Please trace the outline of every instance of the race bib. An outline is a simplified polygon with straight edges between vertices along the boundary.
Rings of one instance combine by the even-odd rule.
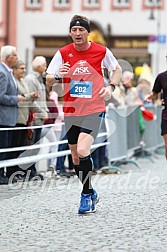
[[[90,81],[79,81],[71,80],[70,85],[70,96],[73,97],[88,98],[92,98],[92,82]]]

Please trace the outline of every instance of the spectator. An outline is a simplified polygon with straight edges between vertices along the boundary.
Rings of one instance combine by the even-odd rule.
[[[47,85],[46,90],[46,96],[47,104],[49,112],[48,114],[48,118],[44,123],[44,125],[49,124],[54,124],[56,119],[57,119],[58,115],[57,100],[57,93],[53,91],[51,91],[51,87]],[[47,138],[49,142],[55,142],[59,140],[59,138],[57,138],[57,136],[54,130],[54,126],[48,126],[50,127],[46,127],[42,128],[42,133],[41,137],[43,137]],[[57,178],[56,168],[55,166],[57,158],[55,157],[52,158],[47,160],[47,164],[48,166],[47,171],[52,171],[52,175],[56,176]],[[49,152],[57,152],[58,150],[58,146],[56,145],[57,146],[52,146],[49,148]]]
[[[121,87],[120,84],[116,84],[115,87],[115,89],[111,96],[111,100],[110,98],[107,102],[106,100],[106,106],[107,104],[110,108],[117,107],[124,107],[125,105],[125,101],[124,92]]]
[[[63,88],[62,83],[59,83],[59,85],[55,85],[52,87],[52,91],[57,94],[56,99],[55,97],[55,102],[57,106],[58,110],[58,115],[55,121],[54,130],[58,140],[60,140],[62,132],[62,124],[64,121],[63,103]]]
[[[51,88],[58,94],[57,104],[58,112],[58,116],[55,122],[54,130],[56,135],[57,135],[57,139],[66,140],[67,138],[64,125],[61,124],[64,123],[63,101],[63,86],[61,82],[59,82],[59,85],[55,85]],[[56,170],[60,176],[64,176],[69,177],[75,173],[73,167],[73,165],[71,155],[68,155],[68,159],[69,167],[65,167],[65,162],[66,156],[63,156],[57,157],[56,164]],[[59,144],[58,149],[58,151],[62,151],[70,149],[69,148],[67,143],[63,143],[65,144]],[[69,170],[69,172],[66,171]],[[69,173],[70,172],[72,173]]]
[[[18,106],[18,102],[20,101],[24,101],[25,97],[21,95],[18,95],[17,88],[17,84],[14,78],[12,68],[16,62],[17,58],[17,54],[16,47],[10,45],[6,45],[6,46],[1,47],[1,52],[0,75],[0,129],[1,127],[0,134],[0,149],[6,148],[10,148],[11,146],[12,132],[13,134],[12,130],[4,130],[1,128],[7,128],[7,129],[15,126],[17,121]],[[4,173],[4,168],[0,168],[0,184],[8,184],[9,180],[9,179]],[[7,153],[5,152],[0,152],[0,159],[1,161],[7,159]]]
[[[28,84],[31,93],[32,92],[37,92],[39,96],[36,101],[42,111],[42,113],[36,113],[35,119],[33,125],[36,126],[42,126],[43,125],[45,120],[49,118],[47,114],[48,110],[46,102],[46,91],[43,78],[43,74],[45,73],[46,67],[46,59],[42,56],[38,56],[36,57],[35,57],[32,63],[32,67],[33,71],[25,77],[25,79]],[[41,137],[41,132],[42,128],[35,128],[33,132],[33,137],[32,144],[34,144],[40,141]],[[36,168],[35,163],[28,168],[31,172],[30,173],[30,179],[37,175],[37,171]],[[39,149],[34,149],[32,155],[37,155],[39,151]],[[43,179],[43,175],[39,174],[38,175],[41,179]]]
[[[144,99],[150,94],[151,90],[151,84],[148,80],[144,79],[140,79],[138,80],[137,89],[139,97],[143,103],[145,107],[146,106],[152,106],[153,104],[152,102],[148,102],[148,101]]]
[[[140,105],[142,104],[142,102],[138,94],[138,92],[136,88],[137,87],[133,87],[133,80],[134,76],[132,72],[128,71],[124,71],[122,75],[123,92],[124,92],[125,105],[129,106]]]
[[[108,160],[106,156],[106,147],[105,145],[103,146],[97,147],[92,153],[91,155],[93,160],[94,167],[93,171],[95,175],[99,169],[106,165],[108,165]],[[100,136],[95,139],[94,144],[96,144],[101,143],[106,141],[107,136]],[[105,121],[103,121],[101,128],[99,133],[103,133],[106,132],[106,128]]]
[[[28,86],[25,80],[24,81],[24,77],[26,70],[26,68],[24,62],[20,60],[17,60],[17,61],[13,67],[13,73],[17,84],[18,90],[18,94],[23,96],[25,97],[25,101],[23,102],[19,102],[18,107],[18,114],[16,127],[23,127],[27,126],[28,116],[29,118],[29,113],[31,110],[35,110],[38,112],[42,111],[38,108],[34,102],[38,97],[38,96],[37,92],[34,92],[30,93],[29,90]],[[13,133],[12,136],[11,147],[17,147],[26,146],[27,144],[27,129],[19,129],[14,131],[14,135]],[[7,177],[9,177],[16,172],[15,180],[16,179],[26,176],[26,174],[25,170],[23,170],[17,165],[8,168],[7,171]],[[16,158],[24,151],[13,151],[9,153],[8,158],[13,159],[11,158]],[[22,171],[19,174],[18,171]]]

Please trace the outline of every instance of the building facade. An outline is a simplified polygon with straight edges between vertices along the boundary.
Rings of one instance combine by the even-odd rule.
[[[122,59],[128,62],[132,65],[134,71],[141,68],[144,63],[147,63],[151,68],[154,77],[157,73],[166,69],[167,37],[167,1],[163,0],[73,0],[0,0],[0,46],[7,44],[11,44],[17,47],[19,58],[26,62],[28,71],[31,69],[31,62],[34,56],[39,55],[44,55],[49,63],[55,52],[61,47],[70,42],[69,34],[69,22],[73,15],[80,14],[88,17],[91,22],[91,28],[92,32],[90,36],[91,39],[107,46],[122,63]],[[123,65],[126,71],[126,66]]]

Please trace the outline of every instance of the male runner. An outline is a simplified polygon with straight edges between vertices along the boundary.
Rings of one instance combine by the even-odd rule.
[[[100,129],[105,113],[105,100],[111,99],[111,92],[114,91],[115,84],[119,83],[122,71],[120,66],[110,50],[107,48],[98,44],[88,41],[88,36],[90,32],[90,24],[87,18],[76,14],[71,20],[69,30],[70,35],[73,41],[74,42],[58,50],[50,63],[47,70],[46,82],[48,85],[52,85],[61,79],[64,85],[64,107],[65,123],[67,134],[68,142],[71,152],[75,170],[78,177],[81,181],[83,185],[81,196],[80,206],[78,212],[80,214],[85,214],[95,212],[96,210],[95,206],[98,201],[98,195],[91,183],[92,169],[92,161],[90,148]],[[108,85],[104,88],[104,80],[103,72],[104,68],[108,68],[110,79]]]

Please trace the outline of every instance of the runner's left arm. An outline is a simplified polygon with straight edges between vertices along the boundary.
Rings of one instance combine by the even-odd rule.
[[[103,61],[103,66],[108,69],[109,75],[109,83],[114,84],[118,84],[120,81],[122,74],[122,69],[115,57],[113,55],[111,51],[107,48],[106,49],[106,53],[105,57]]]
[[[111,94],[114,90],[115,88],[115,84],[117,84],[121,81],[120,80],[122,73],[122,69],[115,57],[113,55],[111,51],[107,48],[106,49],[106,54],[104,59],[103,60],[103,67],[108,69],[109,75],[109,82],[107,86],[102,88],[99,93],[100,97],[103,98],[105,99],[103,100],[109,100],[111,98]]]

